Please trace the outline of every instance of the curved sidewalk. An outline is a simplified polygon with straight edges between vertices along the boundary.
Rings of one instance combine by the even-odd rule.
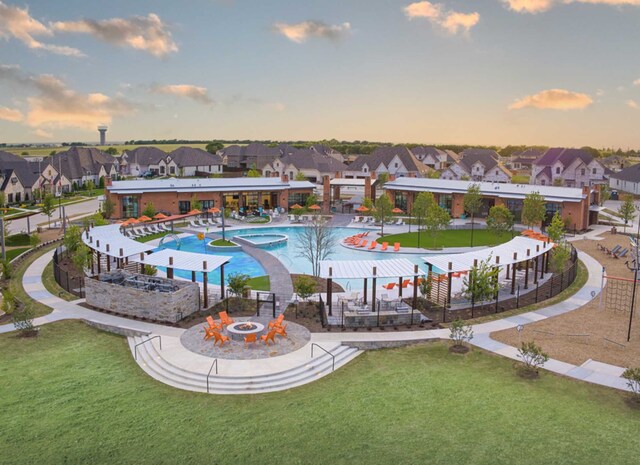
[[[36,260],[26,271],[23,278],[23,286],[30,297],[52,308],[52,313],[36,319],[33,324],[38,325],[68,319],[80,319],[95,323],[144,333],[165,334],[169,336],[178,336],[185,330],[155,324],[132,320],[87,309],[74,302],[68,302],[57,297],[48,292],[42,282],[42,273],[47,264],[52,260],[53,250]],[[588,282],[570,298],[556,304],[530,312],[494,321],[473,326],[474,336],[471,344],[486,350],[518,361],[517,348],[492,340],[490,333],[527,324],[569,312],[576,309],[589,302],[600,293],[601,265],[597,260],[583,252],[579,252],[579,256],[589,271]],[[312,333],[311,341],[351,343],[363,345],[381,346],[401,342],[419,342],[449,338],[449,331],[445,329],[400,332],[356,332],[348,333],[344,332]],[[589,367],[572,365],[555,359],[551,359],[544,365],[544,369],[579,380],[627,391],[629,390],[625,380],[615,373],[621,372],[622,368],[601,364],[603,369],[593,370],[593,366],[600,368],[597,363]],[[13,324],[0,325],[0,334],[15,330]]]

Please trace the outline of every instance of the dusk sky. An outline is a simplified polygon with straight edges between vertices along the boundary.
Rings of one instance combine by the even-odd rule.
[[[97,141],[97,124],[108,124],[107,140],[152,139],[243,139],[304,140],[335,139],[427,143],[492,144],[524,144],[640,148],[640,0],[444,0],[439,2],[384,0],[244,0],[120,1],[88,2],[84,0],[0,1],[0,142]]]

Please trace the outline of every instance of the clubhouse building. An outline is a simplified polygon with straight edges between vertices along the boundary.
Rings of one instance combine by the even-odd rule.
[[[202,209],[225,208],[242,212],[249,212],[261,209],[266,210],[281,208],[288,210],[291,205],[297,204],[304,205],[308,196],[313,193],[315,185],[307,181],[290,181],[286,175],[280,177],[258,178],[241,177],[237,178],[177,178],[146,180],[114,181],[106,180],[106,195],[114,204],[113,218],[124,218],[139,217],[148,204],[152,203],[157,211],[170,215],[184,214],[193,209],[191,203],[194,198],[202,204]]]
[[[483,198],[483,205],[478,217],[486,216],[490,208],[495,205],[504,205],[513,213],[517,222],[520,217],[525,196],[536,191],[546,199],[547,222],[558,210],[570,229],[585,230],[592,224],[597,224],[599,192],[599,188],[585,186],[581,188],[575,188],[533,185],[483,182],[478,182]],[[453,218],[464,217],[464,195],[473,181],[463,181],[423,178],[402,177],[388,182],[383,186],[397,208],[411,212],[416,197],[420,192],[427,191],[432,192],[440,206],[448,210]]]

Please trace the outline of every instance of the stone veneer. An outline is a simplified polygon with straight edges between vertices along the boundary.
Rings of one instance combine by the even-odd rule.
[[[110,282],[115,279],[130,277],[151,278],[143,275],[138,275],[122,270],[116,270],[109,273],[103,273],[96,279],[85,279],[86,303],[96,308],[110,311],[127,316],[136,317],[165,322],[175,322],[199,310],[200,302],[200,290],[198,284],[190,282],[154,277],[152,279],[156,282],[173,286],[175,290],[171,292],[149,291]]]

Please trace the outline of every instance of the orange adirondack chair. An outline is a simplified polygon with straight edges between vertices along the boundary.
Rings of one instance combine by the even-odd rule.
[[[226,311],[222,311],[218,313],[221,321],[221,325],[223,326],[227,326],[234,323],[234,320],[229,317]]]
[[[221,347],[225,342],[229,342],[230,338],[216,331],[213,331],[213,335],[215,340],[214,343],[214,347],[219,341]]]
[[[203,325],[203,326],[205,333],[204,340],[207,340],[213,337],[214,337],[214,333],[218,332],[213,328],[211,328],[205,325]]]
[[[397,242],[395,243],[394,244],[394,251],[396,252],[400,250],[400,244],[401,243]]]
[[[284,324],[284,325],[276,327],[275,330],[276,334],[283,337],[288,337],[286,330],[287,324]]]
[[[388,247],[388,242],[383,242],[382,244],[381,251],[386,251]]]
[[[272,329],[272,330],[267,333],[269,334],[263,335],[261,336],[261,340],[267,345],[269,345],[269,340],[271,340],[275,345],[275,339],[276,329]]]
[[[284,319],[284,315],[282,312],[276,319],[271,321],[268,325],[268,328],[271,329],[282,326],[282,323]]]
[[[257,337],[255,333],[251,334],[250,334],[244,337],[245,347],[250,343],[257,344]]]
[[[402,284],[402,288],[407,288],[411,281],[410,279],[406,279],[404,280],[403,280]]]
[[[221,330],[222,330],[222,324],[220,323],[216,323],[212,316],[207,316],[206,319],[210,329]]]

